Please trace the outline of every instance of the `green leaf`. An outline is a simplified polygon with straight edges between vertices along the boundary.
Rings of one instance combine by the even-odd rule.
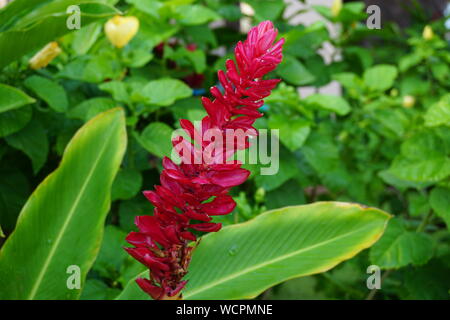
[[[297,85],[303,85],[311,83],[315,81],[316,77],[298,60],[291,56],[284,56],[283,60],[276,70],[277,74],[290,84]]]
[[[403,267],[409,264],[420,265],[427,263],[430,258],[432,257],[434,244],[432,238],[428,235],[424,233],[419,233],[407,230],[404,226],[401,221],[397,219],[393,219],[390,223],[383,237],[370,249],[370,259],[372,263],[383,269],[395,269]]]
[[[401,72],[405,72],[406,71],[412,67],[415,66],[421,62],[423,58],[422,56],[414,52],[413,53],[406,55],[402,56],[399,61],[399,68]]]
[[[108,79],[117,79],[122,75],[123,69],[114,51],[105,50],[93,55],[85,55],[76,57],[73,61],[64,66],[58,75],[58,76],[70,79],[94,83],[100,83]]]
[[[1,227],[1,224],[0,227],[0,238],[6,237],[5,236]]]
[[[115,281],[119,276],[119,272],[121,267],[128,255],[123,248],[126,244],[125,239],[127,234],[116,226],[108,225],[105,228],[101,247],[96,260],[93,266],[93,270],[99,273],[100,276]]]
[[[60,166],[39,185],[28,200],[21,212],[15,230],[7,240],[0,252],[0,299],[73,299],[79,296],[81,290],[71,290],[66,286],[69,275],[65,272],[69,266],[76,265],[80,267],[82,284],[98,252],[103,231],[104,221],[110,205],[110,189],[126,148],[126,134],[124,114],[121,109],[114,109],[98,116],[83,126],[75,135],[65,150]]]
[[[450,93],[441,98],[438,102],[432,105],[427,111],[425,115],[425,125],[429,127],[444,125],[450,126]]]
[[[22,151],[32,160],[33,170],[35,174],[41,169],[47,159],[49,148],[49,144],[46,131],[39,121],[31,121],[27,126],[18,132],[8,136],[6,138],[7,143],[13,147]]]
[[[189,281],[183,295],[184,299],[249,299],[255,297],[268,288],[289,279],[325,272],[345,260],[349,259],[370,246],[381,236],[390,217],[389,215],[377,209],[365,208],[356,204],[333,202],[319,202],[314,204],[282,208],[267,212],[245,223],[229,226],[216,233],[205,235],[194,252],[187,277]],[[134,281],[131,281],[117,299],[138,299],[142,298]]]
[[[118,173],[112,187],[112,202],[118,199],[123,200],[129,199],[133,197],[140,191],[142,184],[142,177],[139,171],[130,169],[121,169]]]
[[[363,75],[364,82],[368,89],[372,91],[384,91],[392,87],[396,78],[398,73],[396,67],[389,65],[377,65],[366,70]]]
[[[160,79],[151,81],[146,85],[144,87],[140,93],[145,99],[146,103],[161,106],[168,106],[174,103],[176,100],[189,97],[192,95],[192,89],[188,87],[185,83],[177,79],[171,79],[167,78],[165,79]]]
[[[113,100],[109,98],[103,97],[97,97],[82,102],[73,108],[68,111],[67,116],[70,118],[79,119],[85,121],[87,121],[94,117],[98,114],[113,108],[117,107],[117,103]]]
[[[126,103],[130,103],[130,97],[127,89],[127,85],[123,82],[119,81],[111,81],[109,82],[103,83],[99,85],[100,89],[107,92],[111,94],[114,99],[114,100]]]
[[[309,135],[310,131],[310,122],[304,119],[288,119],[284,116],[277,114],[273,114],[269,119],[269,125],[271,129],[279,129],[279,137],[282,143],[291,151],[295,151],[301,147],[304,143]]]
[[[172,150],[172,146],[171,139],[173,131],[171,127],[164,123],[160,122],[153,122],[148,125],[143,131],[139,137],[137,134],[135,136],[139,143],[147,150],[153,154],[161,158],[165,156],[170,157]]]
[[[67,21],[70,15],[66,13],[68,7],[72,5],[78,5],[81,13],[81,23],[85,26],[95,21],[112,16],[120,12],[113,7],[99,1],[87,0],[61,0],[57,1],[45,0],[16,0],[0,11],[0,45],[0,69],[33,50],[41,48],[48,43],[58,38],[71,31],[67,26]]]
[[[435,213],[439,216],[444,220],[446,224],[448,229],[450,230],[450,189],[442,187],[436,187],[431,191],[429,200],[431,206]]]
[[[2,226],[4,231],[8,233],[14,229],[16,221],[21,209],[26,201],[30,192],[29,184],[25,175],[19,170],[15,168],[6,168],[0,171],[0,175],[2,178],[0,181],[0,223]]]
[[[32,117],[32,109],[30,105],[25,107],[0,113],[0,138],[14,133],[20,130],[25,127]]]
[[[82,300],[108,300],[113,299],[120,293],[120,289],[112,288],[108,287],[104,282],[96,279],[88,279],[83,290],[82,294],[80,298]]]
[[[322,94],[315,94],[308,96],[305,100],[306,102],[318,108],[330,111],[335,112],[339,115],[345,115],[349,113],[351,109],[347,101],[343,98],[339,96],[335,96]]]
[[[430,206],[427,198],[424,194],[416,192],[411,192],[407,194],[409,214],[412,216],[420,216],[426,214],[430,211]]]
[[[262,1],[248,0],[247,3],[254,9],[255,13],[255,17],[257,21],[272,20],[276,20],[282,13],[285,6],[284,2],[279,0],[270,0]]]
[[[195,72],[200,74],[204,72],[206,68],[206,56],[203,50],[198,50],[192,51],[186,50],[186,54],[188,58],[192,63],[194,67]]]
[[[292,157],[292,155],[288,150],[284,148],[280,148],[279,152],[271,153],[269,163],[262,165],[257,165],[255,169],[248,167],[252,173],[255,177],[255,181],[258,187],[261,187],[268,191],[274,190],[290,179],[294,177],[299,174],[298,164],[295,157]],[[260,169],[265,168],[270,171],[275,170],[276,173],[272,175],[262,175]],[[277,171],[277,166],[279,166]]]
[[[175,11],[178,16],[178,20],[181,24],[186,25],[198,25],[206,23],[212,21],[220,19],[220,16],[214,11],[204,6],[200,5],[179,5],[175,7]]]
[[[450,159],[448,156],[450,153],[450,146],[444,137],[440,136],[439,131],[433,130],[422,130],[412,136],[401,145],[401,154],[395,158],[389,170],[393,175],[400,179],[416,182],[437,182],[450,176]]]
[[[88,25],[73,33],[73,38],[71,42],[71,46],[74,51],[79,55],[86,54],[95,43],[101,34],[102,30],[102,24],[98,23],[93,23]]]
[[[10,110],[17,109],[21,107],[35,102],[35,100],[20,90],[10,86],[4,84],[0,84],[0,113],[2,113]]]
[[[51,108],[57,112],[65,112],[68,107],[68,99],[65,91],[63,87],[57,83],[44,77],[33,75],[24,81],[25,86],[31,90],[39,97],[45,101]]]
[[[307,27],[301,26],[297,26],[287,32],[283,36],[286,40],[283,46],[283,52],[287,55],[291,55],[296,57],[308,59],[315,55],[317,51],[323,44],[323,43],[329,39],[329,35],[326,24],[322,22],[317,22]]]

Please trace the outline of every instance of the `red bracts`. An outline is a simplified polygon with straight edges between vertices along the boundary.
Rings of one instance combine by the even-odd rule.
[[[211,222],[213,215],[224,215],[232,212],[236,204],[228,192],[230,188],[242,184],[249,176],[250,172],[242,168],[240,163],[228,160],[235,152],[249,147],[248,137],[258,134],[253,125],[256,119],[263,115],[257,110],[264,104],[263,99],[268,96],[279,81],[278,79],[262,80],[263,76],[274,69],[281,61],[284,38],[273,44],[277,33],[270,21],[266,21],[251,29],[246,40],[238,43],[235,49],[235,62],[229,59],[226,63],[226,72],[218,71],[218,77],[224,92],[214,86],[210,91],[215,100],[204,97],[202,101],[208,115],[202,120],[200,128],[196,128],[189,120],[181,120],[180,124],[187,134],[188,138],[178,137],[173,141],[174,147],[180,156],[182,162],[178,165],[167,157],[163,159],[163,170],[160,177],[161,185],[155,187],[155,191],[144,191],[144,195],[155,207],[153,216],[137,216],[135,222],[140,232],[131,232],[126,239],[134,247],[126,249],[129,254],[150,269],[150,279],[136,279],[138,285],[154,299],[164,299],[177,298],[187,282],[182,280],[186,274],[193,248],[189,242],[198,240],[192,231],[215,232],[220,230],[222,224]],[[227,134],[239,131],[244,132],[244,139],[237,143],[234,139],[226,140]]]

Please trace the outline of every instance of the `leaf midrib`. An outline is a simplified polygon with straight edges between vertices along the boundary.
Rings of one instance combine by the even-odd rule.
[[[62,237],[70,222],[78,206],[80,201],[84,194],[84,192],[91,180],[93,173],[97,167],[101,157],[105,151],[107,143],[104,143],[98,156],[95,160],[82,186],[81,190],[77,196],[73,206],[72,207],[55,241],[54,241],[48,256],[45,261],[44,265],[39,273],[27,299],[32,300],[36,294],[41,283],[53,257],[61,241]],[[111,126],[108,133],[109,136],[107,140],[109,142],[112,135],[110,134],[111,130]]]
[[[305,248],[300,249],[267,261],[247,268],[223,278],[220,279],[214,282],[210,282],[209,284],[198,289],[193,291],[188,291],[184,298],[187,298],[194,295],[207,290],[222,283],[226,282],[232,279],[237,278],[245,274],[266,266],[291,257],[308,251],[329,243],[330,242],[349,236],[356,233],[361,232],[369,227],[363,228],[341,235]],[[372,226],[369,228],[372,229]]]

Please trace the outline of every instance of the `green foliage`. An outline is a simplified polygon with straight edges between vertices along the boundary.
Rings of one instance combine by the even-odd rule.
[[[210,234],[204,237],[200,245],[195,250],[187,278],[189,282],[184,294],[184,299],[246,299],[255,297],[268,288],[287,279],[304,276],[326,271],[344,260],[348,259],[375,242],[382,234],[390,216],[384,212],[351,204],[329,202],[277,209],[260,215],[247,223],[227,227],[219,233]],[[137,284],[132,280],[117,299],[138,299],[143,297],[137,289]],[[321,232],[317,232],[319,225]],[[255,248],[254,243],[259,243]]]
[[[66,24],[69,14],[66,13],[68,7],[72,5],[79,5],[84,26],[97,20],[106,18],[118,13],[119,11],[101,1],[81,0],[62,0],[58,1],[44,0],[18,0],[4,8],[0,12],[0,21],[2,21],[0,28],[0,50],[2,53],[0,61],[0,68],[6,67],[9,63],[59,37],[70,31]]]
[[[6,85],[0,83],[0,113],[2,113],[10,110],[17,109],[25,105],[35,102],[35,100],[16,88]]]
[[[271,19],[285,39],[283,63],[269,77],[283,79],[261,109],[265,116],[256,122],[257,129],[279,129],[280,148],[272,155],[279,158],[279,171],[274,175],[260,175],[261,164],[244,164],[253,173],[245,184],[232,190],[237,207],[230,215],[213,218],[228,228],[201,241],[197,254],[211,249],[218,262],[221,248],[201,248],[211,240],[227,242],[240,227],[231,226],[248,220],[251,227],[263,211],[321,201],[347,201],[380,208],[394,215],[384,236],[369,250],[364,251],[330,271],[282,283],[289,275],[252,285],[235,294],[250,297],[268,288],[259,298],[319,299],[363,299],[368,296],[366,266],[377,264],[389,273],[375,298],[386,299],[448,299],[450,200],[450,52],[443,20],[422,19],[425,10],[414,16],[407,30],[386,23],[381,30],[369,30],[365,23],[366,16],[363,2],[346,2],[338,14],[326,7],[312,6],[326,20],[307,25],[292,25],[290,19],[298,14],[282,0],[246,1],[253,9],[254,15],[242,13],[236,1],[88,0],[14,0],[0,11],[0,196],[1,252],[19,248],[9,278],[24,277],[30,281],[0,282],[0,296],[20,298],[30,294],[32,284],[40,273],[38,254],[49,249],[47,231],[55,232],[65,212],[46,210],[26,214],[45,223],[28,225],[22,214],[36,201],[32,191],[49,189],[47,176],[57,168],[66,148],[72,148],[79,128],[110,117],[121,129],[110,134],[124,136],[122,120],[115,108],[122,107],[128,136],[127,147],[119,169],[93,177],[92,183],[98,186],[89,197],[98,210],[79,208],[80,224],[91,223],[95,227],[75,228],[62,236],[66,248],[49,267],[77,258],[83,265],[82,293],[61,288],[67,278],[64,267],[56,272],[54,281],[45,273],[33,297],[50,298],[114,299],[145,268],[123,252],[125,234],[135,229],[134,216],[152,214],[152,207],[141,193],[159,183],[162,157],[170,155],[172,130],[179,129],[179,119],[200,120],[207,114],[201,106],[200,95],[209,96],[207,89],[218,83],[216,73],[232,55],[235,43],[245,37],[238,27],[242,18],[253,25],[265,19]],[[114,48],[105,35],[104,24],[108,18],[122,12],[138,18],[141,26],[135,37],[122,49]],[[63,198],[76,195],[77,184],[84,178],[74,170],[55,191],[45,191],[55,207]],[[44,68],[31,71],[28,61],[50,41],[56,41],[62,52]],[[82,26],[81,30],[68,30],[66,8],[72,4],[80,4]],[[108,142],[99,135],[85,143],[79,157],[87,158]],[[341,93],[328,94],[323,88],[332,82],[341,86]],[[422,32],[426,23],[435,31],[432,39],[423,39]],[[190,289],[195,287],[200,273],[192,268]],[[98,259],[94,261],[100,242],[104,220],[106,227]],[[111,156],[103,161],[106,170],[117,159]],[[0,252],[0,260],[11,269],[10,259]],[[90,237],[84,249],[75,238]],[[322,235],[318,226],[311,233],[311,240]],[[327,22],[336,25],[336,32],[330,35]],[[120,154],[118,145],[107,152]],[[147,297],[133,285],[140,298]],[[87,168],[84,159],[78,169]],[[299,268],[293,276],[304,275]],[[37,247],[37,236],[44,245]],[[234,259],[226,253],[222,259]],[[193,268],[200,268],[194,259]]]
[[[77,265],[81,270],[81,278],[83,282],[88,270],[94,261],[100,245],[104,221],[110,205],[110,189],[126,147],[126,137],[123,110],[115,109],[94,119],[79,130],[67,147],[58,169],[48,176],[33,193],[23,208],[14,231],[0,250],[0,281],[2,289],[1,294],[2,299],[73,299],[79,296],[80,290],[70,290],[66,284],[67,276],[66,269],[72,265]],[[10,281],[13,279],[23,279],[19,281]]]

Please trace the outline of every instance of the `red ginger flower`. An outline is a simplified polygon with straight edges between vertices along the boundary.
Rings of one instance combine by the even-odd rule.
[[[189,120],[181,120],[180,124],[192,140],[192,142],[180,137],[172,141],[181,158],[179,166],[165,156],[163,160],[163,170],[160,177],[161,186],[155,186],[155,191],[144,191],[144,195],[155,207],[153,216],[137,216],[135,222],[140,232],[131,232],[125,239],[135,247],[126,249],[128,253],[150,269],[150,279],[140,278],[136,280],[139,286],[154,299],[170,299],[178,298],[187,281],[182,280],[186,274],[193,248],[188,242],[198,240],[190,230],[205,232],[215,232],[221,230],[221,224],[211,222],[211,216],[228,214],[234,210],[236,204],[228,193],[230,188],[242,184],[248,177],[250,172],[242,168],[240,162],[227,160],[238,149],[249,148],[248,136],[256,135],[257,131],[253,126],[256,119],[263,115],[257,110],[264,104],[263,99],[269,95],[279,81],[278,79],[262,80],[263,76],[274,69],[281,61],[284,38],[273,44],[277,33],[270,21],[265,21],[250,30],[246,41],[238,43],[235,49],[236,64],[233,60],[226,61],[226,72],[218,71],[218,78],[224,90],[223,94],[216,86],[209,89],[215,99],[201,98],[208,115],[202,119],[200,134]],[[213,130],[224,138],[229,129],[246,131],[245,143],[238,144],[233,141],[231,146],[214,141],[202,141],[202,133],[208,130]],[[191,223],[194,219],[201,223]],[[215,151],[208,153],[211,148]]]

